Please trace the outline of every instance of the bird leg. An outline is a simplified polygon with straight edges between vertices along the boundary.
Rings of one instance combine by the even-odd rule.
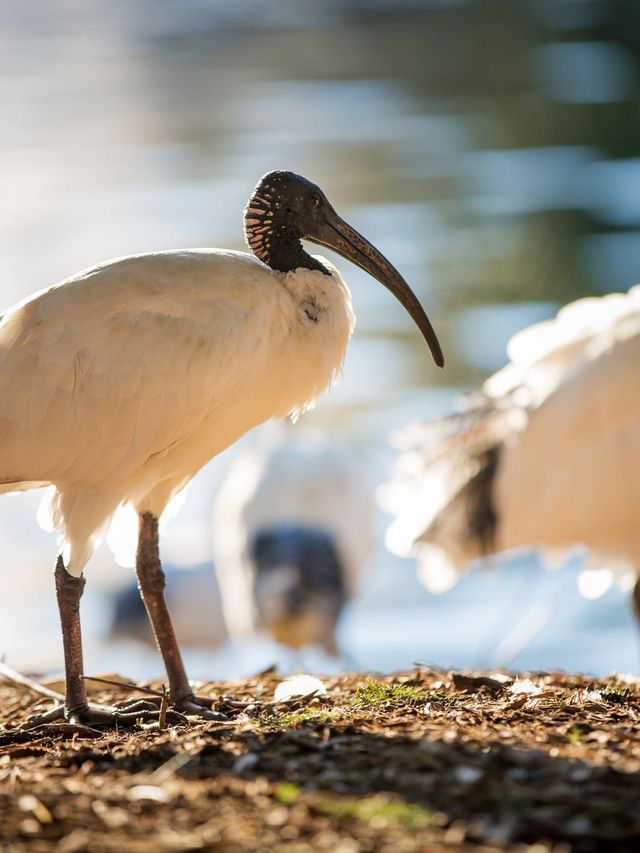
[[[84,677],[79,603],[85,587],[85,577],[75,577],[67,572],[61,554],[57,560],[55,570],[55,583],[62,630],[66,683],[65,704],[44,714],[30,718],[25,728],[49,724],[63,719],[74,726],[128,726],[137,724],[140,720],[157,720],[159,716],[157,709],[148,703],[138,701],[134,704],[128,703],[122,711],[116,708],[89,706]],[[185,722],[185,718],[180,714],[173,712],[168,718],[170,722]]]
[[[211,699],[195,696],[189,684],[178,644],[164,595],[166,580],[159,556],[158,519],[150,512],[144,512],[139,515],[139,534],[136,558],[136,570],[140,592],[152,626],[157,646],[163,658],[169,682],[169,695],[175,708],[187,714],[194,714],[208,719],[223,720],[227,719],[224,715],[211,711]]]
[[[84,680],[83,659],[79,605],[86,581],[84,577],[74,577],[67,572],[64,566],[62,555],[58,555],[55,569],[55,583],[62,630],[66,680],[65,707],[69,720],[78,711],[88,706],[86,688]]]

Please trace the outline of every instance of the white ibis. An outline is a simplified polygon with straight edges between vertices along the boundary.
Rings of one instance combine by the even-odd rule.
[[[527,545],[558,552],[578,543],[591,550],[590,566],[631,566],[640,572],[640,528],[637,517],[640,504],[640,389],[640,285],[626,293],[579,300],[563,308],[554,319],[530,327],[514,336],[507,347],[511,363],[487,380],[481,394],[468,398],[466,408],[454,416],[407,430],[394,481],[386,491],[386,504],[396,517],[386,536],[391,550],[419,555],[421,572],[437,587],[474,557]],[[636,613],[640,616],[640,582],[633,590]]]
[[[354,594],[373,548],[373,488],[360,462],[353,457],[352,447],[329,443],[303,429],[288,429],[282,424],[262,436],[262,444],[241,449],[233,461],[214,504],[213,519],[214,558],[228,632],[232,639],[241,640],[265,629],[277,641],[296,649],[319,644],[331,655],[337,655],[335,628],[344,605]]]
[[[420,328],[438,365],[443,365],[442,351],[427,316],[404,279],[373,246],[338,216],[318,186],[289,171],[274,171],[261,178],[244,211],[245,236],[254,255],[222,250],[171,251],[115,259],[84,271],[6,311],[0,323],[0,491],[7,492],[54,484],[53,520],[66,545],[56,564],[55,579],[62,626],[66,676],[65,719],[76,723],[103,724],[126,721],[124,714],[88,707],[83,675],[79,606],[84,583],[83,570],[118,506],[130,503],[140,517],[136,570],[142,594],[167,671],[171,701],[177,709],[211,718],[210,703],[195,697],[188,681],[163,595],[164,581],[158,550],[158,519],[167,503],[207,461],[260,422],[301,410],[332,382],[341,365],[354,324],[349,290],[337,270],[328,261],[305,252],[302,238],[333,249],[371,274],[397,297]]]

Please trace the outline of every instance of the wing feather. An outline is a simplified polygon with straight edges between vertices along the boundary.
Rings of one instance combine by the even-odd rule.
[[[90,270],[6,312],[0,324],[0,480],[51,481],[70,489],[125,480],[151,457],[180,441],[201,423],[235,386],[239,370],[246,369],[239,347],[246,338],[246,326],[251,306],[250,286],[269,275],[263,266],[243,254],[205,252],[169,253],[124,259]],[[265,289],[257,287],[258,298]]]

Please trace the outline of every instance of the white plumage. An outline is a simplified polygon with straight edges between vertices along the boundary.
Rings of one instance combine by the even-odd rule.
[[[211,250],[195,250],[126,257],[90,269],[6,311],[0,324],[0,398],[3,404],[0,425],[0,490],[13,491],[49,483],[57,486],[53,502],[53,522],[71,548],[66,570],[79,577],[117,506],[125,502],[159,517],[170,498],[211,458],[261,421],[305,408],[329,383],[339,370],[354,323],[349,291],[337,270],[323,259],[331,275],[314,270],[275,271],[245,253]],[[311,297],[321,320],[314,323],[303,311]]]
[[[456,416],[406,431],[394,482],[386,489],[387,506],[397,516],[386,536],[394,551],[420,553],[421,572],[438,586],[438,571],[449,579],[471,559],[484,553],[531,545],[557,552],[579,543],[591,549],[590,565],[633,566],[640,571],[640,529],[637,518],[640,501],[640,422],[640,286],[626,293],[579,300],[563,308],[555,319],[533,326],[514,336],[509,345],[510,364],[487,380],[482,394],[467,399],[465,410]]]

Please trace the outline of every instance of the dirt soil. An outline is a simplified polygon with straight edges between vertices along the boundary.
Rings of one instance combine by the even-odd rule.
[[[324,679],[327,695],[276,704],[272,694],[283,677],[270,672],[245,680],[201,686],[199,692],[217,697],[216,707],[228,715],[229,723],[194,721],[161,729],[157,722],[127,730],[99,732],[55,724],[27,730],[22,727],[29,716],[54,704],[20,685],[0,682],[0,851],[133,852],[144,851],[386,851],[392,853],[407,851],[629,851],[640,849],[640,682],[551,674],[510,677],[418,669],[388,677],[349,674]],[[139,695],[134,688],[95,685],[94,699],[107,705]]]

